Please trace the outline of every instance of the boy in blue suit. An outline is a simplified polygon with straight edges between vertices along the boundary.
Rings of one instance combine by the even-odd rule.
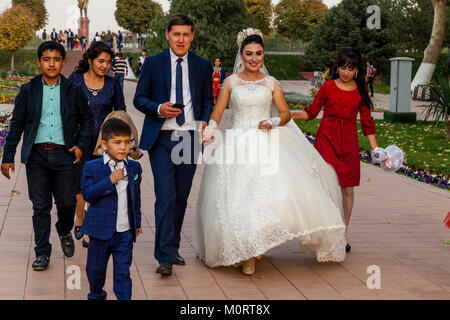
[[[141,232],[141,212],[140,187],[142,170],[139,163],[126,158],[130,149],[131,135],[131,130],[128,124],[118,119],[110,119],[104,123],[101,129],[102,147],[106,151],[103,157],[86,163],[83,174],[81,186],[83,197],[90,205],[82,225],[81,232],[90,237],[86,269],[90,287],[89,300],[105,300],[107,294],[103,289],[108,261],[112,253],[114,263],[114,292],[118,300],[130,300],[132,292],[132,282],[130,276],[130,268],[132,261],[133,243]]]

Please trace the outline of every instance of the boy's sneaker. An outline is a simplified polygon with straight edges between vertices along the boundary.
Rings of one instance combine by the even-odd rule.
[[[70,232],[68,235],[64,236],[60,236],[61,245],[63,252],[66,257],[72,257],[74,254],[75,248],[74,241]]]
[[[33,270],[38,271],[43,271],[47,269],[48,267],[50,258],[46,256],[38,256],[32,265]]]

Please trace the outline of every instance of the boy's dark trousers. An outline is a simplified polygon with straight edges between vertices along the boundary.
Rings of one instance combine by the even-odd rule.
[[[118,300],[130,300],[132,293],[132,281],[130,275],[130,269],[132,262],[133,240],[133,234],[131,230],[123,232],[115,232],[113,236],[107,240],[102,240],[91,237],[89,243],[86,270],[90,286],[90,292],[88,295],[88,300],[105,300],[107,294],[103,289],[105,282],[107,266],[111,254],[113,257],[113,277],[114,281],[113,288],[115,294]]]
[[[51,225],[52,194],[55,199],[58,219],[56,227],[59,236],[64,236],[69,234],[73,228],[76,202],[76,193],[78,190],[78,185],[77,164],[74,164],[75,156],[64,147],[60,149],[49,150],[39,145],[34,145],[26,164],[26,169],[29,197],[33,205],[33,225],[35,236],[35,250],[36,256],[45,256],[50,257],[52,247],[49,241]]]

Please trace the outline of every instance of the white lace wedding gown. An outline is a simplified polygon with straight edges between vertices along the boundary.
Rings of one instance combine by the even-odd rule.
[[[257,129],[260,121],[270,118],[274,85],[280,85],[271,75],[257,81],[244,81],[234,74],[225,81],[224,86],[231,86],[230,107],[232,114],[231,127],[226,132],[225,139],[214,149],[212,164],[205,164],[197,206],[197,212],[192,239],[194,248],[198,256],[210,267],[229,266],[259,255],[284,242],[297,238],[306,252],[315,252],[318,262],[343,261],[345,257],[345,225],[342,218],[342,199],[337,177],[332,167],[325,162],[293,121],[285,126],[277,127],[268,132]],[[267,170],[268,166],[264,163],[253,161],[260,148],[271,141],[273,148],[270,153],[273,165],[271,170]],[[232,153],[243,155],[244,160],[236,163],[222,160]]]

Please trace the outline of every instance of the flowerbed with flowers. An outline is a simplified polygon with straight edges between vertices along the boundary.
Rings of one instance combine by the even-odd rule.
[[[415,165],[407,163],[407,159],[405,159],[404,165],[398,170],[395,173],[403,175],[421,182],[423,182],[446,190],[450,190],[450,174],[445,175],[436,170],[425,168],[417,168]],[[380,164],[374,164],[371,157],[371,152],[360,148],[360,159],[362,162],[374,165],[380,167]],[[309,132],[305,132],[305,135],[309,141],[313,144],[316,138]]]
[[[11,111],[0,111],[0,159],[1,157],[3,152],[3,148],[6,140],[6,136],[7,136],[9,132],[10,122],[12,115]]]
[[[13,104],[22,84],[26,83],[30,80],[29,78],[9,77],[0,80],[0,104]]]

